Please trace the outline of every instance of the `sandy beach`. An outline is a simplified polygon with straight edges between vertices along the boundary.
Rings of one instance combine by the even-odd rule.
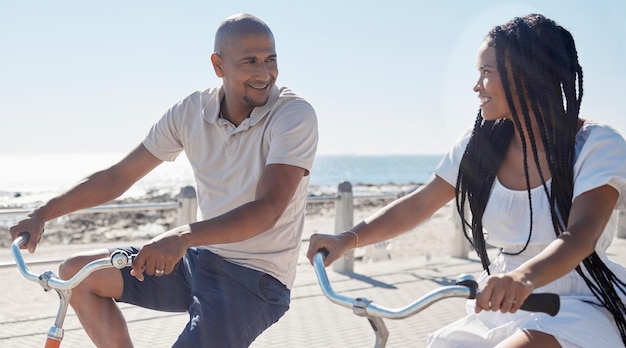
[[[45,247],[57,244],[70,244],[129,243],[141,243],[175,226],[176,222],[176,210],[105,213],[71,214],[49,222],[46,227],[40,246]],[[449,255],[450,240],[454,230],[451,206],[445,206],[430,219],[413,230],[382,244],[366,248],[359,248],[355,253],[357,261],[365,257],[365,261],[372,261],[372,255],[379,259],[387,255],[395,259],[415,258],[422,255],[428,259],[432,256]],[[305,242],[312,233],[335,233],[335,202],[324,202],[308,201],[303,236]],[[354,224],[362,220],[393,200],[394,198],[354,199]],[[147,203],[156,203],[171,202],[176,200],[175,194],[160,194],[112,202],[112,204]],[[388,193],[400,194],[410,189],[405,186],[386,186],[367,186],[367,191],[373,194]],[[0,229],[0,247],[7,247],[11,244],[7,226],[3,225]],[[302,245],[302,254],[306,254],[307,242]]]

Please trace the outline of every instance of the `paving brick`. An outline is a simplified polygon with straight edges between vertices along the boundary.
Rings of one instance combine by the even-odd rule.
[[[369,347],[374,345],[375,337],[373,330],[365,318],[356,316],[351,310],[332,303],[323,296],[312,267],[305,261],[299,265],[297,280],[292,293],[291,308],[281,320],[267,330],[252,344],[252,348],[270,348],[317,347],[323,345],[327,347]],[[464,273],[478,274],[481,265],[474,259],[455,259],[449,258],[425,260],[416,258],[415,260],[392,260],[369,264],[356,263],[354,274],[338,274],[329,269],[329,278],[334,289],[344,295],[365,297],[388,307],[397,307],[406,305],[434,288],[454,282],[457,276]],[[52,325],[58,304],[56,294],[45,293],[34,284],[24,280],[14,267],[0,267],[0,277],[3,283],[0,299],[0,347],[43,347],[48,328]],[[405,319],[385,321],[390,333],[387,347],[424,347],[428,333],[464,315],[463,299],[447,299],[433,305],[417,315]],[[137,348],[155,348],[171,346],[188,319],[186,313],[162,313],[122,304],[120,307],[128,323],[130,333]],[[89,348],[93,346],[70,308],[65,324],[65,336],[61,347]],[[619,263],[626,264],[626,239],[617,238],[609,250],[610,257]],[[53,258],[71,254],[62,247],[54,247],[38,256]],[[0,262],[11,260],[7,250],[0,250]]]

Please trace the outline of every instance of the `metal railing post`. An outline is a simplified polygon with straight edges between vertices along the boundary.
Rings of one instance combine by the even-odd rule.
[[[337,197],[335,204],[335,234],[339,234],[353,227],[353,217],[354,213],[353,208],[353,197],[352,186],[350,182],[345,181],[338,184]],[[341,273],[349,273],[353,272],[354,266],[354,250],[350,250],[345,256],[337,260],[333,264],[333,271]]]
[[[198,209],[197,197],[195,189],[193,186],[186,186],[181,188],[180,192],[177,196],[177,199],[180,204],[177,213],[177,226],[189,224],[197,221],[197,207]]]

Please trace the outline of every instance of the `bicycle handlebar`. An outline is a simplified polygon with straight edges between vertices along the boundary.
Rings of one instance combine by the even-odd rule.
[[[391,319],[400,319],[412,316],[420,312],[434,303],[446,298],[450,298],[454,297],[472,299],[476,297],[478,285],[473,275],[461,275],[457,280],[456,285],[441,287],[430,292],[413,302],[404,307],[396,308],[389,308],[382,306],[363,298],[352,298],[336,293],[331,286],[323,262],[327,254],[326,250],[320,250],[314,255],[313,264],[322,291],[327,298],[332,302],[341,306],[353,309],[354,313],[361,316],[367,316]],[[560,306],[560,298],[557,294],[547,293],[532,294],[525,300],[520,309],[528,311],[541,312],[554,316],[558,313]]]
[[[49,271],[45,272],[40,275],[31,272],[24,260],[19,247],[26,244],[30,238],[29,234],[25,232],[19,235],[12,243],[12,254],[18,269],[23,276],[29,280],[40,284],[46,291],[51,290],[68,290],[76,287],[79,283],[96,270],[113,267],[120,269],[131,265],[134,256],[127,253],[121,250],[117,250],[108,257],[95,260],[87,264],[72,277],[67,280],[62,280]]]

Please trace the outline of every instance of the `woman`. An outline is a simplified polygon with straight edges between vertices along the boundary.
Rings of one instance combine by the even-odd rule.
[[[321,247],[330,251],[324,263],[329,265],[351,248],[371,244],[391,238],[414,228],[454,198],[461,217],[471,215],[464,225],[465,233],[480,257],[485,271],[479,279],[480,291],[475,301],[468,301],[468,316],[430,335],[429,347],[619,347],[626,343],[625,298],[626,268],[608,260],[605,252],[613,236],[603,232],[613,210],[626,208],[626,143],[619,133],[607,125],[579,118],[580,103],[582,98],[582,75],[573,38],[567,30],[541,15],[531,14],[492,29],[480,48],[478,56],[479,78],[474,88],[480,100],[480,110],[473,129],[458,140],[436,170],[434,179],[417,191],[395,201],[350,230],[338,235],[312,235],[308,254],[309,260]],[[555,292],[561,296],[561,310],[556,317],[517,310],[531,292]],[[486,252],[486,242],[501,249],[500,253],[492,263]]]

